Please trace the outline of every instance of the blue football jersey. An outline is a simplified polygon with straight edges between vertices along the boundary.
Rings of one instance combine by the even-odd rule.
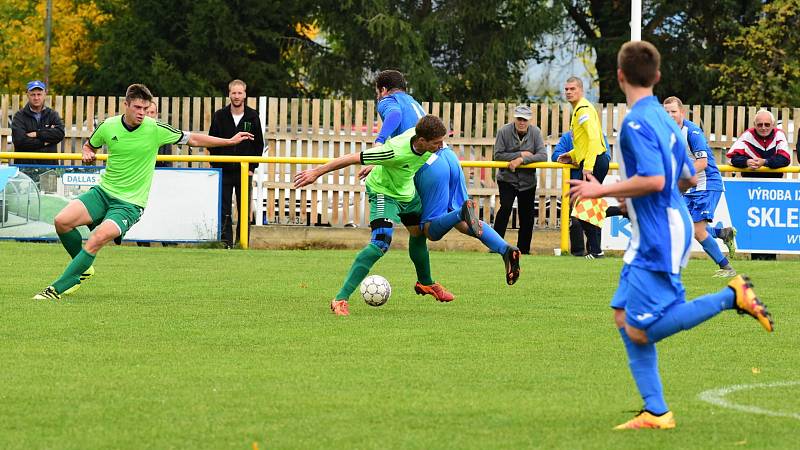
[[[692,162],[700,158],[707,158],[707,167],[701,172],[697,172],[697,185],[688,190],[686,194],[690,194],[700,191],[724,191],[722,177],[717,167],[713,153],[709,147],[702,129],[694,123],[688,120],[684,119],[681,129],[682,135],[688,145],[689,155]]]
[[[411,96],[405,92],[399,91],[382,98],[378,103],[377,107],[378,113],[384,123],[375,142],[381,143],[404,132],[410,128],[414,128],[416,124],[426,113],[420,104]]]
[[[664,176],[665,184],[663,190],[643,196],[625,199],[632,227],[632,236],[624,256],[625,263],[649,270],[678,274],[688,260],[693,227],[686,205],[678,188],[678,178],[688,179],[694,175],[694,168],[689,160],[681,132],[676,123],[667,114],[655,96],[648,96],[637,101],[622,122],[619,138],[621,155],[620,172],[623,179],[639,176]]]

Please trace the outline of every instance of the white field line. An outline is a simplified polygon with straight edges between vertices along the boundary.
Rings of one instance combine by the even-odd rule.
[[[769,410],[756,406],[735,404],[724,397],[731,393],[744,390],[759,389],[766,389],[779,387],[796,386],[800,386],[800,381],[787,381],[785,382],[779,382],[755,384],[736,385],[704,391],[698,395],[699,399],[712,404],[723,407],[753,414],[758,414],[776,417],[785,417],[800,420],[800,413],[782,412]]]

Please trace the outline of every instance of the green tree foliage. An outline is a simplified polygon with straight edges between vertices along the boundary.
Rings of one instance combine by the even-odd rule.
[[[98,65],[83,66],[79,76],[90,85],[94,94],[122,93],[129,84],[139,81],[146,84],[157,94],[176,96],[199,95],[220,95],[227,92],[227,83],[237,77],[248,83],[248,95],[294,95],[298,91],[297,68],[288,57],[293,47],[307,40],[299,31],[298,25],[308,10],[302,1],[284,0],[265,2],[254,0],[227,1],[223,0],[135,0],[102,0],[99,6],[114,18],[101,27],[95,28],[94,38],[104,43],[98,51]]]
[[[724,43],[727,37],[736,35],[740,30],[756,21],[762,4],[762,0],[719,0],[711,2],[704,0],[643,0],[642,38],[655,44],[662,56],[662,80],[656,88],[657,95],[677,95],[688,103],[707,103],[711,98],[711,92],[717,83],[719,75],[714,66],[724,60],[726,50]],[[616,54],[621,45],[630,39],[630,2],[614,0],[562,0],[562,4],[574,25],[578,27],[582,41],[595,50],[601,102],[622,102],[624,98],[617,85],[616,76]]]
[[[758,22],[740,30],[738,34],[728,37],[724,43],[729,52],[724,62],[718,66],[721,75],[718,85],[713,91],[715,99],[722,102],[731,102],[748,105],[766,105],[780,107],[797,106],[800,101],[800,14],[800,0],[776,0],[765,5]]]
[[[314,16],[325,42],[307,52],[309,88],[315,93],[324,95],[341,94],[356,98],[368,98],[375,95],[371,80],[377,71],[392,68],[405,72],[415,95],[423,99],[473,101],[525,97],[524,87],[520,81],[527,60],[543,58],[537,46],[540,36],[556,27],[561,22],[555,18],[555,8],[547,8],[545,0],[486,0],[478,4],[469,0],[319,0]]]

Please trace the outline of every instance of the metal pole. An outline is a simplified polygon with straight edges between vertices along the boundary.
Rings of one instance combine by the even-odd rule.
[[[250,221],[249,218],[249,193],[250,189],[249,180],[249,164],[243,161],[240,165],[241,179],[240,177],[241,194],[240,211],[238,221],[238,225],[240,229],[240,244],[242,249],[249,249],[249,237],[248,230]]]
[[[570,186],[568,182],[570,178],[570,167],[566,167],[562,169],[562,195],[560,213],[561,213],[560,222],[560,247],[563,256],[570,252],[569,226],[570,220],[570,201],[569,192]]]
[[[46,7],[45,29],[44,72],[44,81],[49,91],[49,77],[51,66],[51,60],[50,56],[52,27],[52,0],[47,0]]]
[[[630,24],[631,30],[631,41],[637,41],[641,40],[642,17],[641,10],[642,6],[641,4],[641,0],[631,0],[631,20]]]

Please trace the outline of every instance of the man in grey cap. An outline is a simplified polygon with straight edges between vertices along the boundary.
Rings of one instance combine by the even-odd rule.
[[[519,217],[519,229],[517,245],[522,254],[529,254],[533,231],[535,191],[537,182],[535,169],[518,169],[519,165],[547,161],[547,155],[541,131],[537,126],[530,124],[531,110],[528,106],[520,105],[514,109],[514,121],[503,126],[498,131],[494,148],[494,161],[509,161],[508,169],[498,169],[496,177],[500,198],[500,207],[495,214],[494,227],[500,236],[504,236],[515,198],[517,202]]]
[[[46,85],[38,79],[28,82],[26,91],[29,102],[12,117],[12,140],[15,152],[58,152],[57,145],[63,140],[65,135],[63,122],[57,112],[45,106],[46,94]],[[59,161],[31,159],[14,159],[15,164],[58,164]]]

